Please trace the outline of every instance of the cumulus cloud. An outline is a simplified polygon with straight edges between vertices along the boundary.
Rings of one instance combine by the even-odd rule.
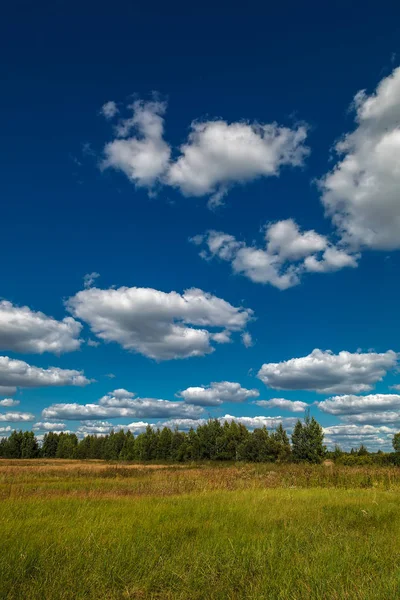
[[[272,417],[258,416],[250,417],[246,416],[238,417],[227,414],[219,419],[221,422],[228,421],[228,422],[233,421],[244,424],[248,429],[262,428],[264,426],[269,429],[274,429],[281,424],[285,428],[289,429],[293,428],[296,423],[298,419],[294,417],[280,417],[282,416]]]
[[[345,449],[352,447],[356,447],[362,444],[373,450],[385,446],[389,449],[391,445],[391,441],[396,429],[385,426],[375,427],[371,425],[365,425],[347,424],[345,425],[336,425],[324,428],[325,442],[330,446],[337,444],[341,446]]]
[[[348,422],[358,424],[365,424],[363,423],[372,424],[400,423],[400,411],[386,411],[386,410],[382,412],[365,412],[358,414],[349,414],[339,415],[340,420],[344,422]]]
[[[309,406],[306,402],[298,401],[294,401],[282,398],[273,398],[269,400],[263,400],[255,401],[254,404],[267,409],[278,408],[292,412],[304,412]]]
[[[187,403],[202,406],[218,406],[225,402],[232,402],[239,403],[259,396],[259,391],[255,389],[249,389],[243,388],[239,383],[233,382],[224,381],[220,382],[213,382],[208,386],[190,387],[176,394],[180,397]]]
[[[10,425],[5,427],[0,427],[0,437],[3,436],[5,435],[3,434],[9,434],[13,430]]]
[[[265,226],[265,247],[248,246],[245,242],[239,241],[233,236],[222,232],[211,230],[202,235],[195,236],[190,240],[197,245],[203,246],[200,255],[205,261],[216,257],[230,263],[234,273],[243,275],[256,283],[269,284],[279,289],[284,290],[299,284],[302,276],[306,272],[326,272],[338,270],[347,267],[356,267],[358,255],[352,255],[341,249],[336,248],[325,236],[319,234],[313,230],[301,231],[294,219],[287,219]]]
[[[106,421],[95,421],[85,421],[81,423],[76,432],[78,436],[95,435],[105,435],[109,433],[112,429],[116,430],[120,427],[114,425],[110,422]]]
[[[292,390],[309,390],[321,393],[357,393],[371,390],[376,382],[381,381],[388,371],[396,367],[398,360],[398,356],[395,352],[390,350],[384,353],[369,352],[365,353],[353,353],[342,351],[336,355],[329,351],[323,351],[315,348],[308,356],[292,359],[278,363],[267,363],[263,365],[258,373],[258,377],[269,387],[277,389]]]
[[[42,412],[43,419],[88,420],[92,420],[112,418],[117,417],[140,418],[167,418],[174,417],[195,418],[201,415],[203,411],[202,407],[190,405],[182,402],[150,398],[139,398],[133,393],[123,389],[118,389],[100,398],[99,403],[82,405],[76,403],[60,404],[54,404],[46,408]]]
[[[73,385],[74,386],[84,386],[92,382],[84,376],[83,372],[75,370],[63,369],[56,367],[51,367],[47,369],[32,366],[25,362],[20,360],[12,359],[6,356],[0,356],[0,386],[9,387],[13,389],[17,387],[26,388],[48,387]]]
[[[3,422],[25,422],[34,421],[35,417],[32,413],[18,412],[14,412],[0,413],[0,421]]]
[[[154,99],[148,102],[137,100],[127,108],[133,112],[129,118],[120,120],[115,130],[116,138],[105,146],[102,167],[121,170],[136,186],[147,187],[152,192],[157,185],[171,186],[178,189],[185,196],[209,196],[209,206],[214,207],[222,203],[222,198],[233,185],[240,184],[262,177],[277,176],[283,166],[300,167],[309,151],[305,144],[308,129],[302,124],[292,128],[280,126],[275,123],[265,124],[242,121],[229,123],[221,119],[192,122],[187,140],[180,146],[178,156],[173,160],[170,146],[164,139],[164,117],[167,103]],[[102,111],[105,116],[111,118],[116,114],[116,103],[110,102],[104,105]]]
[[[180,155],[175,162],[170,165],[166,178],[167,184],[179,188],[184,196],[211,196],[210,201],[211,207],[221,203],[222,198],[231,186],[238,183],[244,183],[260,177],[277,176],[282,166],[301,166],[308,151],[304,144],[307,134],[306,126],[299,126],[292,129],[274,124],[263,124],[243,122],[228,123],[222,120],[196,121],[192,123],[188,139],[180,148]]]
[[[347,134],[337,143],[335,148],[339,158],[333,169],[320,182],[322,192],[322,202],[326,210],[344,243],[355,249],[369,248],[381,250],[391,250],[400,248],[400,204],[399,200],[400,174],[399,164],[400,160],[400,68],[396,68],[391,74],[380,82],[375,92],[369,95],[363,90],[356,94],[353,104],[355,112],[356,127],[353,132]]]
[[[88,323],[95,335],[105,341],[118,343],[124,348],[157,360],[165,360],[206,355],[214,350],[211,342],[221,342],[215,335],[215,329],[220,328],[223,332],[242,331],[252,318],[253,310],[235,307],[224,300],[198,289],[190,289],[181,294],[173,291],[168,293],[149,288],[132,288],[122,287],[117,289],[105,289],[92,288],[81,291],[67,301],[67,308],[76,317]]]
[[[58,430],[58,431],[66,429],[66,424],[64,423],[48,422],[37,422],[31,427],[35,431],[53,431]]]
[[[7,398],[0,400],[0,407],[11,407],[19,405],[20,401],[18,400]]]
[[[163,140],[164,120],[163,116],[166,109],[166,103],[157,101],[144,102],[138,99],[128,108],[133,111],[130,118],[121,120],[116,129],[117,138],[106,145],[104,149],[104,158],[102,168],[113,168],[121,171],[138,187],[154,188],[168,168],[171,151],[169,145]]]
[[[323,401],[318,404],[320,410],[326,413],[337,415],[351,414],[352,415],[367,412],[376,412],[390,410],[400,410],[400,395],[396,394],[372,394],[364,396],[350,395],[335,396]]]
[[[113,101],[107,101],[101,108],[100,113],[108,120],[112,119],[114,117],[118,114],[119,110],[115,102]]]
[[[82,340],[78,338],[83,326],[71,317],[66,317],[61,322],[40,312],[34,312],[28,306],[21,307],[13,305],[10,301],[2,300],[0,304],[0,350],[7,350],[24,353],[39,353],[50,352],[59,354],[79,349]]]

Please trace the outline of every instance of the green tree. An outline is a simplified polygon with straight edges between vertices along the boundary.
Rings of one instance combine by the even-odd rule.
[[[392,445],[396,453],[400,453],[400,432],[395,434],[394,435],[392,441]]]
[[[41,451],[41,455],[46,458],[55,458],[57,454],[58,443],[59,439],[59,435],[53,432],[49,432],[44,435]]]
[[[63,432],[59,434],[59,438],[56,455],[56,458],[71,459],[76,458],[77,449],[78,443],[78,439],[75,433],[65,433]]]
[[[299,420],[297,421],[292,434],[292,451],[294,459],[298,461],[306,461],[312,463],[320,463],[326,453],[326,449],[323,444],[323,440],[324,436],[322,428],[316,420],[307,413],[303,423]]]
[[[39,455],[39,446],[36,437],[32,431],[25,431],[21,443],[21,458],[37,458]]]

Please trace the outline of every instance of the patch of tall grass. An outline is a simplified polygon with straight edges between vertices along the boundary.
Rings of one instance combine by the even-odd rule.
[[[111,465],[100,463],[73,463],[57,461],[17,466],[10,461],[0,465],[0,598],[12,600],[138,599],[217,600],[252,599],[317,600],[388,600],[400,597],[400,476],[389,469],[353,469],[326,467],[303,467],[299,465],[266,465],[170,467],[161,466]]]

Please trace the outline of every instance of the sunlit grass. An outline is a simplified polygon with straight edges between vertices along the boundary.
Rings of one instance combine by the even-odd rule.
[[[1,540],[0,563],[0,599],[122,599],[126,598],[229,599],[331,599],[388,600],[400,597],[400,478],[396,469],[355,469],[320,467],[268,465],[216,466],[111,466],[100,462],[86,463],[53,461],[42,463],[1,461],[0,466],[0,524]]]

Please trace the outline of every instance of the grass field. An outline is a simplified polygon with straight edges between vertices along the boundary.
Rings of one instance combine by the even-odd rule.
[[[400,469],[392,468],[279,465],[147,465],[111,465],[94,461],[2,461],[0,465],[0,599],[7,599],[190,599],[332,599],[387,600],[400,598]]]

